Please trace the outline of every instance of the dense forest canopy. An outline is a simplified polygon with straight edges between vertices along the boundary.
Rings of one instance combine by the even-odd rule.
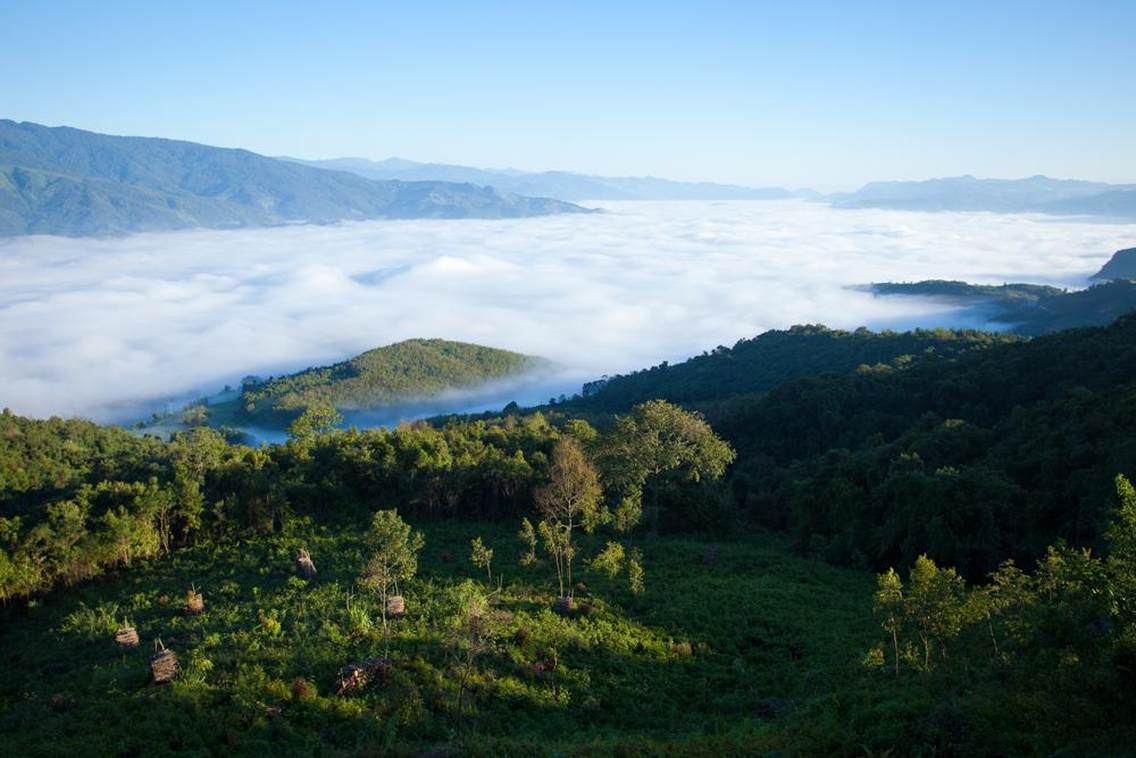
[[[973,330],[917,330],[910,332],[872,332],[863,328],[852,332],[829,329],[821,325],[803,325],[784,330],[771,330],[751,339],[742,339],[732,347],[719,346],[701,355],[675,365],[665,363],[637,372],[602,379],[584,386],[582,396],[560,407],[566,412],[611,412],[625,410],[637,403],[659,398],[678,403],[695,403],[766,391],[789,380],[823,372],[848,372],[860,366],[888,363],[901,357],[930,354],[948,356],[985,348],[993,344],[1016,341],[1016,337]]]
[[[530,698],[551,698],[567,719],[592,718],[593,738],[610,748],[661,734],[663,719],[686,730],[659,745],[742,753],[750,746],[827,754],[914,744],[938,752],[1104,752],[1127,740],[1130,703],[1120,696],[1136,674],[1136,573],[1129,554],[1136,541],[1136,440],[1136,315],[1111,324],[1028,339],[969,331],[841,332],[813,326],[768,333],[678,364],[611,379],[570,400],[545,407],[370,430],[338,430],[320,389],[330,373],[311,372],[316,400],[295,419],[289,443],[258,448],[231,444],[217,431],[198,427],[165,441],[79,420],[36,420],[0,413],[0,588],[11,640],[35,630],[34,608],[62,590],[115,598],[114,605],[70,605],[43,618],[77,645],[135,622],[115,616],[126,607],[171,645],[193,649],[176,692],[219,698],[211,707],[267,742],[301,739],[305,702],[376,708],[396,745],[458,739],[476,752],[540,752],[541,718],[511,735],[506,713],[529,714]],[[622,672],[652,680],[670,702],[684,686],[708,694],[684,714],[639,707]],[[12,717],[48,724],[74,707],[92,719],[93,702],[44,697],[22,700]],[[232,698],[291,702],[264,728]],[[180,588],[187,611],[170,619],[168,591],[139,592],[131,577]],[[214,728],[182,731],[172,744],[242,744]],[[307,676],[330,682],[348,654],[372,654],[323,695]],[[286,583],[263,578],[298,555],[312,567]],[[784,610],[813,608],[821,601],[828,616],[785,627]],[[727,718],[716,737],[697,736],[690,719]],[[632,621],[637,614],[672,633],[661,643]],[[362,734],[356,716],[339,715],[335,734]],[[568,703],[592,697],[608,721]],[[35,653],[13,663],[25,688]],[[1053,710],[1080,714],[1035,729]],[[608,659],[609,644],[630,651],[625,661]],[[268,671],[295,678],[291,687],[270,682]],[[244,607],[256,607],[252,632],[240,618]],[[469,572],[455,566],[455,549],[467,552]],[[342,737],[325,732],[318,744],[343,746]],[[448,343],[412,342],[430,354]],[[441,737],[439,724],[451,724],[460,736]],[[120,672],[132,678],[130,658],[120,656]],[[751,608],[753,591],[775,593]],[[374,675],[394,688],[366,687]]]
[[[1026,284],[976,285],[958,281],[931,280],[911,283],[877,283],[870,286],[871,291],[880,296],[909,295],[942,298],[960,304],[984,309],[986,319],[1004,324],[1017,334],[1038,335],[1083,326],[1103,326],[1136,309],[1136,282],[1124,277],[1102,277],[1098,274],[1093,279],[1113,279],[1081,290],[1071,292],[1044,285]],[[1128,251],[1118,251],[1117,256]]]
[[[466,388],[536,370],[547,364],[540,359],[509,351],[472,344],[438,339],[412,339],[368,351],[348,360],[328,366],[311,368],[265,381],[247,380],[242,388],[240,400],[242,410],[250,418],[266,419],[294,416],[311,406],[330,406],[343,410],[364,410],[432,396],[444,390]]]

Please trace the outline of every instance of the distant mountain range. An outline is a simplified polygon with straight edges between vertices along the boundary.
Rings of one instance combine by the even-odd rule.
[[[1136,219],[1136,185],[1118,185],[1076,180],[1061,180],[1038,176],[1015,180],[980,179],[969,176],[915,181],[872,182],[854,192],[830,195],[827,199],[836,207],[853,208],[887,208],[926,211],[984,211],[1006,213],[1032,212],[1068,215],[1088,215],[1126,220]]]
[[[1116,185],[1089,181],[1052,179],[1041,175],[1018,180],[980,179],[971,176],[913,181],[872,182],[853,192],[824,195],[810,189],[791,190],[781,187],[758,188],[707,182],[682,182],[650,177],[605,177],[561,171],[528,172],[511,169],[483,169],[460,165],[416,162],[399,158],[376,161],[360,158],[313,160],[281,158],[302,165],[349,172],[375,180],[468,182],[518,194],[554,197],[568,201],[641,200],[766,200],[795,198],[827,201],[840,208],[885,208],[925,211],[983,211],[1005,213],[1033,212],[1066,215],[1086,215],[1127,220],[1136,219],[1136,185]]]
[[[325,170],[262,156],[245,150],[218,148],[187,142],[153,138],[110,136],[76,129],[0,120],[0,236],[29,234],[102,235],[199,227],[220,228],[253,227],[305,222],[326,223],[351,219],[398,218],[503,218],[587,211],[578,206],[555,199],[525,197],[480,186],[440,181],[373,181],[348,172]]]
[[[768,200],[797,198],[827,201],[840,208],[889,208],[926,211],[1034,212],[1136,220],[1136,185],[1118,185],[1036,176],[1018,180],[980,179],[968,176],[913,182],[872,182],[853,192],[824,196],[810,189],[760,188],[705,182],[682,182],[650,177],[604,177],[561,171],[531,172],[418,162],[395,158],[379,161],[355,158],[308,161],[290,158],[270,158],[247,151],[158,138],[112,136],[74,129],[0,119],[0,236],[39,234],[82,236],[194,228],[235,228],[387,218],[508,218],[589,211],[572,201],[655,200]]]
[[[523,195],[546,196],[568,201],[631,200],[760,200],[796,198],[819,199],[822,195],[812,190],[791,190],[780,187],[759,188],[706,182],[685,182],[649,177],[605,177],[561,171],[527,172],[511,169],[483,169],[460,165],[416,162],[398,158],[375,161],[359,158],[344,158],[321,160],[281,159],[319,168],[346,171],[374,180],[467,182]]]

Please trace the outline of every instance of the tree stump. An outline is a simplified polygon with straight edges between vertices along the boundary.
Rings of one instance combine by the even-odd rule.
[[[553,604],[553,611],[562,615],[568,615],[575,609],[575,603],[572,597],[558,597]]]
[[[405,601],[402,595],[392,595],[385,600],[385,612],[387,617],[397,619],[405,616]]]
[[[373,682],[386,676],[392,667],[391,661],[383,658],[374,658],[351,664],[340,670],[335,686],[336,695],[344,695],[362,689]]]
[[[187,615],[198,615],[202,613],[204,609],[203,595],[195,590],[191,590],[186,593],[185,611]]]
[[[129,648],[138,646],[139,642],[139,637],[134,627],[124,627],[116,632],[114,636],[114,640],[119,646]]]
[[[152,679],[153,683],[165,683],[171,681],[176,674],[178,666],[177,663],[177,657],[173,650],[168,649],[164,649],[154,654],[151,658],[150,663]]]
[[[296,561],[296,570],[299,577],[310,580],[315,578],[317,574],[317,570],[312,561],[310,555],[306,549],[300,549]]]

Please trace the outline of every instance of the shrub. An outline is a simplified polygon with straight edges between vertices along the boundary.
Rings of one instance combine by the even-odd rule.
[[[119,629],[118,606],[110,603],[100,603],[92,609],[81,602],[79,608],[68,615],[61,626],[61,632],[77,634],[93,639],[111,636]]]

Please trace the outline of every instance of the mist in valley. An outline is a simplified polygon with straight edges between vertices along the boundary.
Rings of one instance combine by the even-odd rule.
[[[1020,280],[1077,288],[1118,248],[1131,242],[1136,226],[1022,215],[836,209],[803,201],[606,203],[605,213],[512,220],[382,221],[235,231],[194,231],[99,239],[24,237],[0,241],[0,404],[22,414],[80,416],[123,423],[239,382],[247,374],[271,375],[338,361],[371,348],[414,337],[440,337],[505,348],[550,359],[560,367],[556,375],[357,417],[360,423],[394,423],[414,416],[500,407],[511,400],[530,404],[577,390],[585,380],[683,358],[769,330],[807,322],[843,328],[905,329],[920,326],[984,326],[980,315],[923,298],[878,298],[854,288],[868,282],[946,278],[996,284]]]

